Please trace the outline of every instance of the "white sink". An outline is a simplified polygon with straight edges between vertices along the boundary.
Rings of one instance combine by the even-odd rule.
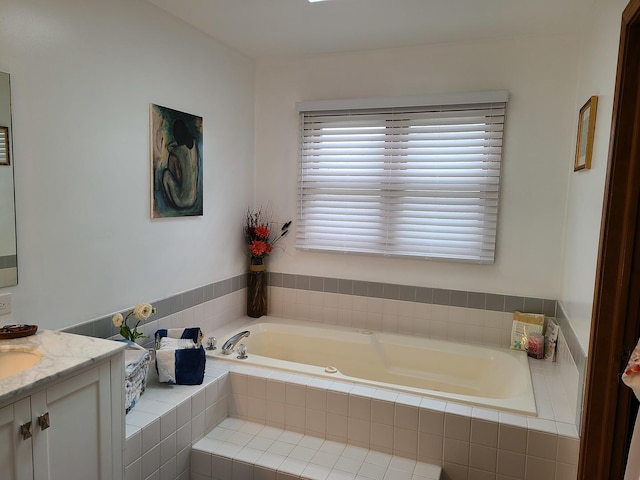
[[[33,348],[17,346],[0,346],[0,379],[15,375],[37,364],[41,359],[41,354],[37,349]]]

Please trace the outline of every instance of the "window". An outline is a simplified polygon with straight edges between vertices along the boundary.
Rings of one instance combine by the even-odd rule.
[[[296,244],[301,249],[490,263],[494,262],[503,135],[507,93],[503,92],[487,92],[479,94],[413,99],[389,99],[349,101],[305,102],[298,104],[301,117],[299,185],[299,217]]]

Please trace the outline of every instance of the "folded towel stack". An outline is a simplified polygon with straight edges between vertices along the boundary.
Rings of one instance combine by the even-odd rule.
[[[156,350],[156,367],[160,382],[171,384],[190,385],[202,384],[203,380],[206,356],[201,343],[203,335],[199,327],[180,329],[162,329],[155,332]]]

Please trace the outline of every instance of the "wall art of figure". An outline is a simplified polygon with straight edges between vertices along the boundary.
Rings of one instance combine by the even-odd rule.
[[[151,104],[151,141],[152,163],[152,218],[190,216],[203,216],[202,139],[202,117]]]

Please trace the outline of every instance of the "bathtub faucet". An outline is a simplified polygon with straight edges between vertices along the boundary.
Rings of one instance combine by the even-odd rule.
[[[222,354],[228,355],[232,353],[237,344],[241,339],[249,336],[251,331],[243,331],[233,336],[225,342],[222,348]]]

